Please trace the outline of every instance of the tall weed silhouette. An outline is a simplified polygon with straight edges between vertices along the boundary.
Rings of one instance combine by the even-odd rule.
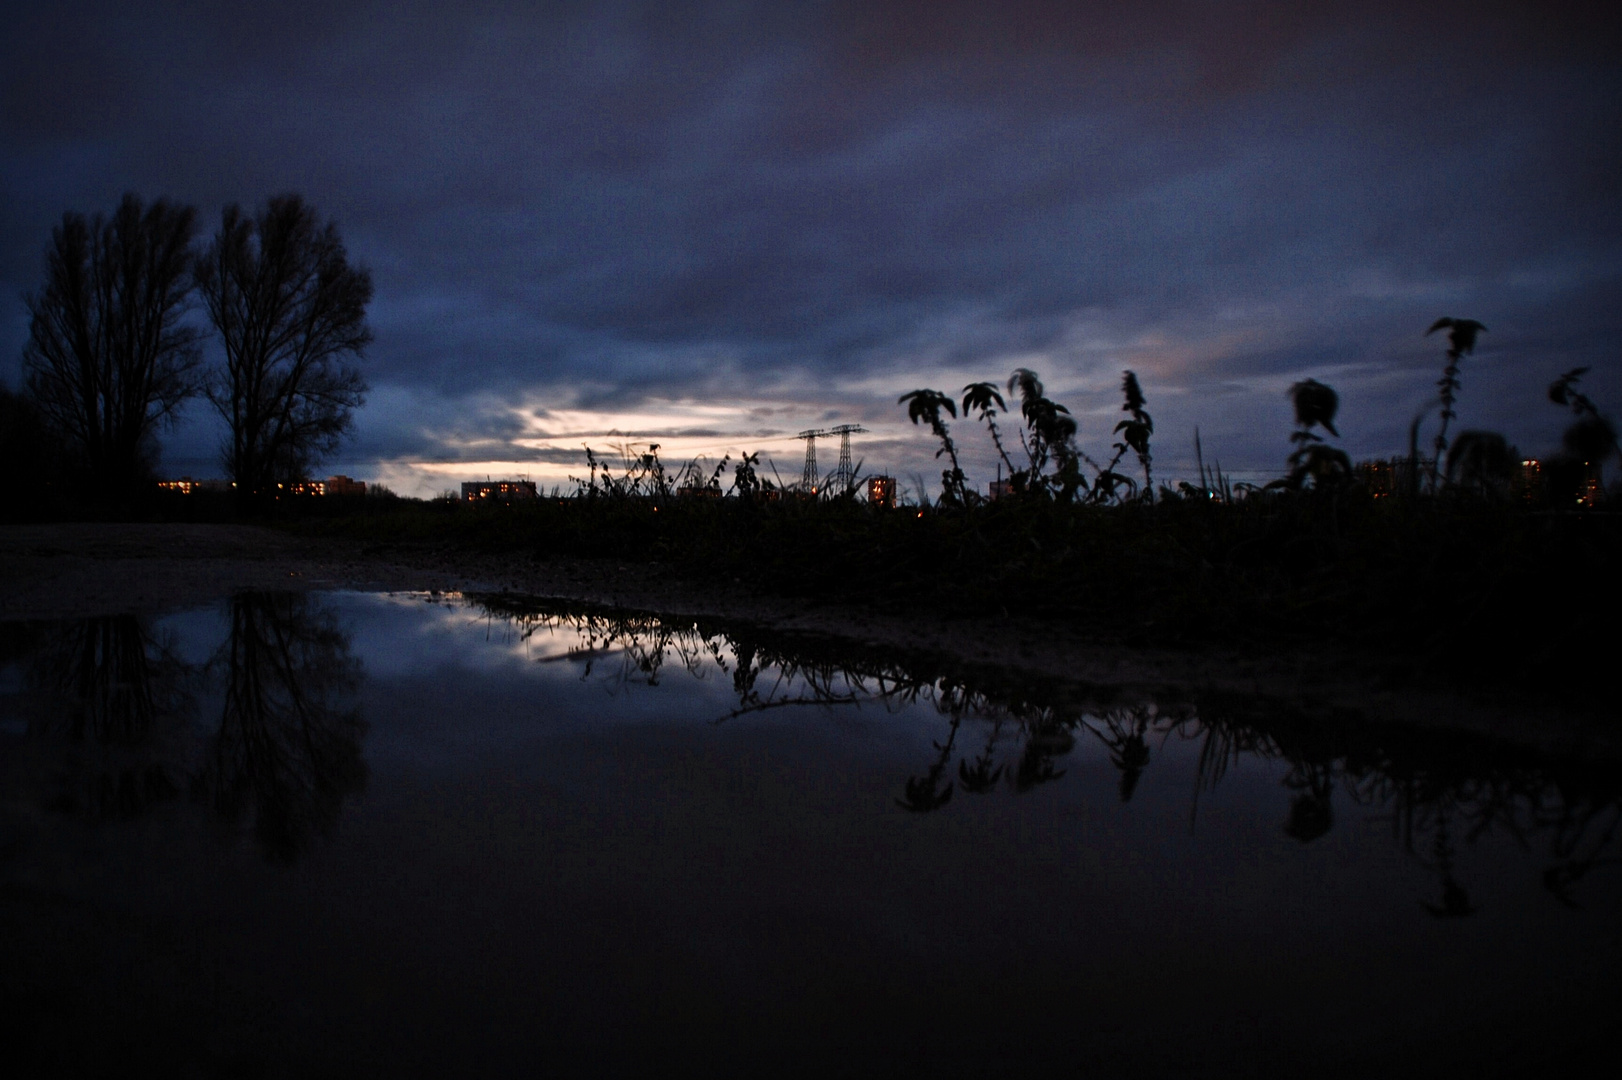
[[[1128,451],[1135,451],[1144,470],[1143,496],[1151,500],[1153,496],[1151,461],[1149,440],[1153,432],[1153,421],[1145,409],[1146,402],[1135,373],[1129,370],[1123,373],[1122,390],[1124,401],[1121,409],[1130,414],[1129,418],[1119,422],[1113,431],[1121,438],[1114,445],[1115,455],[1095,480],[1094,501],[1105,501],[1114,496],[1120,487],[1135,488],[1135,482],[1118,472],[1117,466]]]
[[[942,501],[950,505],[963,505],[967,500],[965,477],[960,465],[955,444],[951,438],[948,426],[941,415],[943,409],[955,419],[957,415],[957,406],[949,396],[932,389],[918,389],[898,397],[898,404],[907,403],[909,420],[916,425],[921,422],[927,423],[933,433],[942,445],[935,455],[938,459],[944,452],[952,466],[942,472]]]
[[[1333,422],[1339,406],[1339,397],[1332,388],[1311,378],[1292,384],[1289,394],[1294,410],[1297,429],[1290,437],[1294,448],[1288,459],[1290,470],[1281,485],[1291,490],[1334,488],[1341,485],[1351,478],[1352,464],[1349,457],[1343,450],[1328,445],[1314,429],[1320,427],[1336,438],[1340,435]]]
[[[1074,444],[1078,426],[1067,408],[1047,397],[1042,382],[1035,372],[1024,367],[1014,371],[1006,384],[1009,392],[1019,394],[1026,431],[1020,436],[1028,461],[1028,468],[1011,476],[1015,489],[1052,496],[1063,502],[1072,502],[1079,491],[1086,491],[1086,482],[1080,472],[1080,455]],[[1050,461],[1054,467],[1051,474],[1045,472]]]
[[[1488,331],[1486,327],[1476,320],[1441,317],[1426,332],[1427,336],[1445,328],[1448,332],[1449,347],[1446,355],[1447,361],[1442,376],[1437,383],[1441,408],[1439,429],[1433,444],[1434,456],[1431,472],[1432,490],[1436,488],[1440,479],[1438,469],[1445,456],[1448,446],[1447,431],[1451,421],[1456,418],[1454,406],[1460,385],[1459,364],[1464,356],[1473,353],[1479,333]]]

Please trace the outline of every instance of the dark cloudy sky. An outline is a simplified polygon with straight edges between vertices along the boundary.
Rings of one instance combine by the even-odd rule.
[[[574,470],[581,442],[662,441],[669,456],[760,447],[794,473],[801,427],[859,421],[874,430],[857,444],[869,467],[939,475],[927,433],[907,426],[896,395],[925,384],[950,391],[1028,365],[1081,417],[1083,448],[1107,453],[1123,367],[1140,373],[1157,424],[1156,459],[1170,475],[1187,466],[1196,423],[1208,454],[1245,473],[1278,470],[1288,450],[1288,384],[1310,374],[1341,391],[1344,444],[1357,457],[1396,452],[1441,369],[1443,343],[1422,333],[1441,314],[1477,318],[1491,329],[1464,369],[1460,424],[1502,430],[1530,454],[1550,448],[1562,422],[1542,389],[1560,370],[1588,363],[1593,396],[1622,412],[1622,18],[1617,5],[1239,2],[563,4],[471,3],[8,3],[0,34],[0,372],[15,387],[26,328],[21,293],[37,287],[49,231],[64,210],[109,209],[124,190],[194,202],[211,230],[223,205],[297,190],[339,223],[352,253],[375,275],[374,342],[362,365],[374,389],[335,468],[424,493],[485,473],[525,472],[547,483]],[[166,469],[206,473],[217,430],[202,405],[166,441]],[[984,443],[964,428],[982,488],[990,469]]]

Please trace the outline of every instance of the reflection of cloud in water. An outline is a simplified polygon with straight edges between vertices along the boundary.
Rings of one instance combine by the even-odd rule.
[[[518,631],[507,620],[495,618],[463,602],[461,593],[400,592],[392,593],[331,593],[337,606],[353,615],[352,646],[370,674],[380,678],[420,675],[446,667],[493,674],[504,672],[538,679],[561,677],[534,662],[566,656],[575,643],[574,634],[527,635]]]

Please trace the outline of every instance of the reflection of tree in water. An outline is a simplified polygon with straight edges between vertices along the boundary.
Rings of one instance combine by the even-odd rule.
[[[179,793],[183,769],[175,759],[180,721],[190,703],[188,670],[173,654],[172,643],[155,638],[135,615],[117,615],[44,626],[28,645],[32,657],[27,682],[39,703],[27,725],[29,739],[41,744],[58,743],[70,757],[56,765],[56,785],[46,800],[56,810],[98,819],[136,817],[155,804]]]
[[[313,835],[328,832],[336,821],[344,798],[363,789],[366,772],[360,749],[364,725],[352,699],[361,671],[334,616],[299,594],[243,594],[230,601],[231,627],[227,642],[211,662],[224,676],[224,702],[220,722],[191,788],[230,821],[251,819],[253,832],[268,854],[289,859],[301,851]]]
[[[206,669],[186,664],[177,657],[172,638],[156,638],[142,618],[127,615],[35,626],[3,643],[6,658],[27,664],[29,766],[13,780],[34,791],[47,808],[95,819],[132,818],[187,789],[231,819],[251,818],[255,834],[269,855],[288,858],[335,821],[343,798],[364,784],[359,711],[348,704],[360,671],[334,618],[303,596],[246,595],[230,601],[230,636]],[[218,678],[224,694],[218,729],[199,747],[196,723],[197,693],[207,674]]]
[[[1457,846],[1497,830],[1530,847],[1533,837],[1547,837],[1552,864],[1543,875],[1544,884],[1561,903],[1576,904],[1571,890],[1593,870],[1622,863],[1610,850],[1622,818],[1617,782],[1599,770],[1469,734],[1374,724],[1359,718],[1311,717],[1259,706],[1258,700],[1208,696],[1197,706],[1114,702],[1108,689],[1091,702],[1085,688],[1042,687],[981,671],[972,679],[928,656],[885,657],[857,644],[791,636],[704,619],[671,620],[653,615],[491,596],[473,598],[488,614],[512,620],[527,635],[543,627],[578,633],[587,643],[572,655],[590,660],[621,654],[620,681],[654,681],[670,655],[699,678],[710,661],[731,674],[739,705],[723,719],[771,708],[801,704],[877,704],[890,710],[929,701],[950,724],[923,773],[909,778],[897,803],[914,812],[946,808],[954,789],[948,769],[963,724],[983,723],[988,735],[976,754],[959,759],[956,782],[966,791],[984,795],[1004,783],[1013,792],[1025,792],[1066,775],[1060,763],[1086,730],[1108,750],[1122,801],[1130,800],[1150,762],[1150,740],[1198,740],[1199,746],[1191,811],[1197,814],[1199,794],[1213,790],[1231,767],[1248,757],[1287,765],[1283,786],[1291,793],[1282,831],[1305,844],[1333,830],[1336,788],[1358,805],[1376,809],[1391,822],[1394,840],[1438,877],[1439,900],[1423,906],[1439,917],[1467,916],[1476,909],[1454,871]]]

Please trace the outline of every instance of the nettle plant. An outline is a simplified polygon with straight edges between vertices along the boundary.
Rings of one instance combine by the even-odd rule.
[[[1448,448],[1447,432],[1451,421],[1456,418],[1454,404],[1461,385],[1459,378],[1459,364],[1464,356],[1473,353],[1479,333],[1487,332],[1487,328],[1477,320],[1441,317],[1426,332],[1426,336],[1444,328],[1448,331],[1449,348],[1446,354],[1447,360],[1442,377],[1438,381],[1438,400],[1441,406],[1440,425],[1433,444],[1434,453],[1431,468],[1431,485],[1434,490],[1440,478],[1438,470]]]
[[[1323,489],[1337,486],[1352,477],[1352,462],[1344,451],[1328,444],[1315,429],[1321,428],[1334,438],[1340,438],[1334,422],[1339,402],[1337,393],[1329,386],[1310,378],[1293,384],[1288,393],[1293,405],[1297,429],[1289,436],[1294,448],[1288,459],[1289,471],[1284,479],[1275,483],[1290,490]]]
[[[1128,450],[1135,451],[1143,468],[1145,480],[1143,490],[1146,496],[1152,496],[1152,472],[1149,439],[1153,431],[1153,420],[1145,409],[1146,400],[1134,372],[1124,371],[1122,386],[1124,401],[1121,409],[1131,415],[1116,425],[1115,432],[1121,439],[1114,444],[1115,455],[1096,480],[1093,493],[1093,502],[1102,502],[1112,498],[1120,487],[1135,488],[1135,481],[1117,471],[1117,467]]]
[[[1592,401],[1575,386],[1590,369],[1586,365],[1566,371],[1549,386],[1548,395],[1551,402],[1571,409],[1575,419],[1562,435],[1563,450],[1566,454],[1584,463],[1599,466],[1618,451],[1618,434],[1615,426],[1608,418],[1602,415]]]
[[[949,427],[941,415],[943,409],[956,419],[957,407],[953,399],[938,391],[930,389],[919,389],[898,397],[898,404],[907,403],[909,419],[916,425],[921,422],[927,423],[933,434],[943,443],[935,456],[947,455],[951,468],[942,471],[942,502],[950,505],[964,505],[969,499],[964,474],[960,466],[956,447],[950,435]]]
[[[1020,464],[996,418],[1011,411],[1001,389],[990,381],[967,384],[962,391],[962,416],[974,415],[984,423],[1002,465],[1007,469],[1009,491],[1015,495],[1064,502],[1110,503],[1152,497],[1152,460],[1150,450],[1153,421],[1146,409],[1146,400],[1135,373],[1126,371],[1123,379],[1124,411],[1130,415],[1116,426],[1115,456],[1103,467],[1076,446],[1077,422],[1067,407],[1049,398],[1037,373],[1020,367],[1005,382],[1009,397],[1017,397],[1023,428],[1017,432],[1018,452],[1025,459]],[[922,388],[899,397],[914,424],[927,423],[942,445],[935,456],[947,456],[952,466],[942,473],[942,505],[970,505],[982,498],[969,488],[959,460],[958,450],[943,414],[958,417],[957,403],[940,391]],[[1128,452],[1135,452],[1144,472],[1143,486],[1117,469]],[[1093,471],[1091,482],[1084,473],[1083,466]]]

